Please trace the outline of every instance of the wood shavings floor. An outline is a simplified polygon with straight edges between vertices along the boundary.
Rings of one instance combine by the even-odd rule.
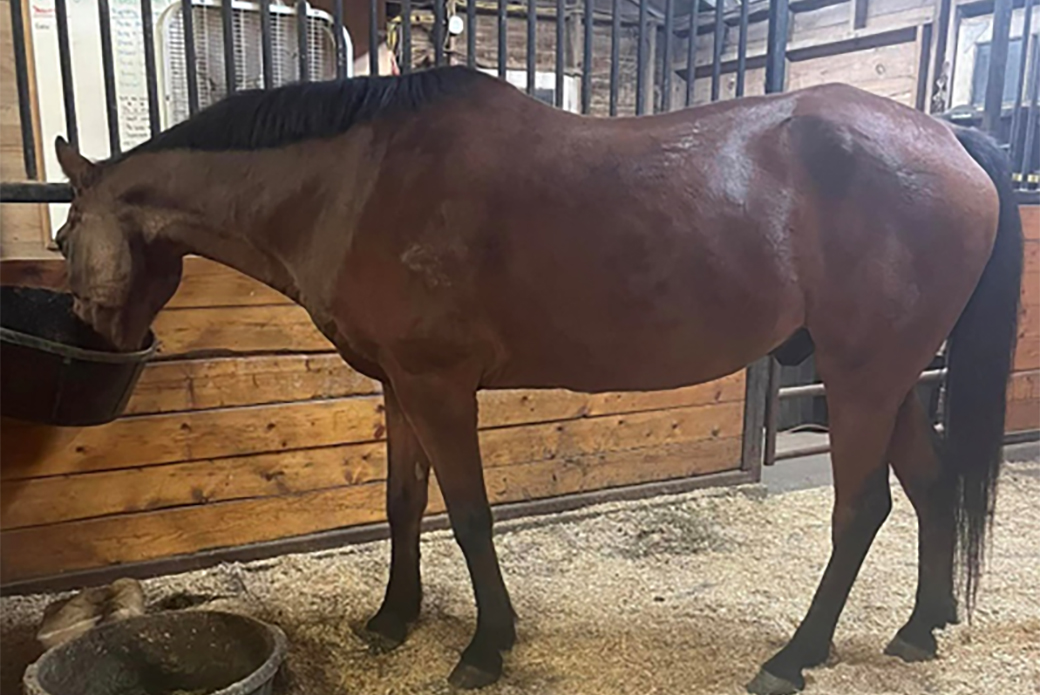
[[[560,695],[739,694],[762,662],[786,642],[805,611],[829,553],[830,487],[765,496],[759,487],[606,505],[552,518],[499,524],[497,546],[519,620],[519,644],[507,658],[504,681],[481,692],[486,695]],[[838,627],[829,664],[807,672],[807,695],[965,694],[1028,695],[1040,692],[1040,461],[1009,465],[1002,479],[989,566],[984,578],[974,624],[955,626],[940,634],[940,660],[910,665],[882,654],[883,647],[909,615],[916,583],[916,525],[911,506],[896,485],[894,510],[871,550]],[[207,607],[241,611],[282,625],[290,639],[290,658],[277,692],[287,695],[429,695],[453,692],[444,680],[470,636],[475,616],[463,559],[448,532],[426,534],[422,546],[426,598],[422,617],[405,646],[391,654],[371,657],[348,626],[364,620],[378,606],[386,576],[389,546],[383,542],[267,561],[224,566],[145,582],[152,602],[179,592],[222,596]],[[0,671],[6,693],[32,657],[32,634],[49,597],[10,597],[2,600]]]

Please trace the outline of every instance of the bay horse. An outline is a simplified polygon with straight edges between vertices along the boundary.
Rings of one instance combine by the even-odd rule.
[[[1005,397],[1015,340],[1022,257],[1021,225],[1004,156],[990,139],[849,86],[827,85],[784,94],[727,101],[651,117],[595,119],[557,111],[490,77],[455,66],[400,76],[305,84],[233,95],[118,158],[93,164],[59,138],[56,152],[75,193],[71,211],[56,239],[67,261],[76,313],[122,350],[139,346],[156,314],[176,291],[185,254],[203,255],[262,281],[301,304],[351,367],[384,383],[388,432],[387,510],[392,536],[390,575],[383,603],[362,631],[376,650],[397,647],[420,611],[419,532],[432,464],[471,577],[478,611],[476,631],[448,680],[467,689],[498,680],[515,635],[514,614],[496,555],[478,445],[476,392],[483,388],[561,388],[585,392],[669,389],[718,379],[774,351],[796,361],[814,351],[828,399],[835,493],[831,557],[807,614],[788,644],[765,663],[747,688],[758,695],[788,694],[804,687],[803,669],[823,663],[841,610],[869,546],[891,508],[888,471],[894,468],[919,518],[919,576],[915,607],[886,650],[909,661],[935,657],[934,631],[957,619],[957,588],[972,609],[1001,460]],[[919,375],[949,338],[947,419],[941,448],[912,389]]]

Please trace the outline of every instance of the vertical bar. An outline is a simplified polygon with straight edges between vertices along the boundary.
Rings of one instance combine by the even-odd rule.
[[[234,28],[234,18],[231,0],[221,0],[220,6],[222,26],[223,52],[226,94],[233,94],[237,88],[237,79],[235,62]]]
[[[645,110],[646,78],[645,74],[648,20],[648,6],[649,0],[638,0],[639,4],[638,23],[638,36],[636,68],[636,95],[635,114],[638,116],[643,114]]]
[[[445,62],[445,33],[446,25],[445,0],[434,0],[434,19],[433,38],[434,42],[435,66],[442,66]]]
[[[467,66],[472,69],[476,67],[476,37],[477,27],[476,0],[466,0],[466,22],[467,44]]]
[[[564,78],[566,43],[565,27],[566,9],[566,0],[556,0],[556,43],[555,66],[555,106],[561,109],[564,105]]]
[[[528,95],[533,95],[535,91],[536,81],[536,46],[537,0],[527,0],[526,46],[526,90]]]
[[[767,50],[765,84],[765,93],[782,93],[785,84],[786,54],[789,13],[788,0],[772,0],[769,4]]]
[[[378,23],[378,5],[377,0],[369,0],[368,7],[369,11],[368,32],[369,54],[369,75],[374,76],[379,76],[379,46]],[[442,10],[442,15],[441,19],[443,20],[443,5],[439,4]]]
[[[998,134],[1006,72],[1013,5],[1013,0],[995,0],[994,7],[990,60],[986,86],[984,107],[981,128],[995,138]]]
[[[24,165],[27,178],[33,180],[38,179],[38,165],[36,155],[36,146],[33,125],[33,119],[29,88],[25,26],[21,0],[10,0],[12,28],[12,40],[14,53],[16,82],[19,105],[19,115],[22,140]]]
[[[1040,126],[1040,81],[1037,77],[1040,72],[1040,41],[1031,41],[1033,48],[1031,58],[1030,102],[1026,126],[1025,141],[1023,147],[1023,163],[1021,169],[1024,176],[1022,186],[1026,187],[1028,181],[1027,176],[1034,171],[1032,158],[1033,144],[1038,135],[1037,131]],[[1040,169],[1040,161],[1036,165]]]
[[[585,0],[584,7],[584,31],[583,42],[581,112],[585,115],[591,112],[591,69],[593,57],[594,14],[595,10],[594,0]]]
[[[507,0],[498,0],[497,10],[498,30],[498,73],[500,79],[505,79],[507,74],[507,63],[508,59],[507,48]]]
[[[78,149],[79,139],[75,102],[74,85],[71,62],[68,16],[66,0],[55,0],[55,10],[58,33],[59,60],[60,66],[67,135],[68,142],[74,147]]]
[[[738,51],[737,73],[735,89],[735,96],[740,97],[745,95],[747,52],[749,19],[749,6],[750,0],[740,0],[740,9]]]
[[[310,80],[309,71],[309,47],[307,27],[308,13],[308,9],[309,5],[307,0],[297,0],[296,7],[296,21],[297,31],[298,53],[299,82],[306,82]]]
[[[99,20],[103,81],[105,96],[106,116],[109,139],[110,151],[113,156],[121,151],[120,143],[118,101],[115,83],[113,51],[111,29],[111,20],[109,0],[97,0]]]
[[[931,53],[931,48],[933,33],[933,26],[930,22],[919,26],[919,39],[918,43],[920,51],[918,65],[918,75],[915,102],[915,108],[925,113],[927,106],[928,78],[928,59]]]
[[[1025,0],[1022,36],[1022,44],[1019,63],[1019,72],[1015,92],[1015,99],[1012,116],[1010,135],[1012,170],[1016,172],[1022,172],[1019,162],[1024,161],[1023,153],[1018,151],[1021,138],[1022,114],[1022,107],[1025,89],[1025,80],[1031,46],[1031,23],[1034,0]],[[1035,72],[1032,79],[1037,80]]]
[[[930,85],[929,94],[931,98],[928,107],[929,113],[935,113],[935,106],[939,106],[942,111],[945,105],[938,105],[934,97],[934,92],[937,81],[943,72],[946,57],[947,41],[950,30],[951,6],[953,0],[938,0],[939,4],[935,23],[936,41],[934,60],[930,78]]]
[[[697,18],[698,19],[699,0],[693,0],[689,14],[687,56],[687,61],[686,68],[687,76],[684,105],[688,107],[692,105],[694,97],[696,74],[696,59],[698,28]]]
[[[745,399],[741,458],[741,469],[750,472],[755,481],[760,479],[763,460],[764,430],[766,422],[766,409],[768,401],[769,362],[772,358],[767,356],[758,360],[748,367],[746,374]]]
[[[612,0],[611,48],[610,59],[609,94],[609,116],[617,116],[619,77],[619,60],[621,16],[620,9],[620,0]]]
[[[345,79],[347,75],[347,61],[343,17],[343,0],[334,0],[333,9],[334,27],[336,54],[336,75],[339,80]],[[271,51],[270,38],[270,19],[268,15],[267,24],[266,33],[264,37],[264,50]],[[269,84],[267,74],[267,65],[270,56],[270,52],[265,52],[264,56],[265,78],[265,87]],[[269,13],[268,4],[269,0],[262,0],[263,4],[262,12]]]
[[[663,33],[663,44],[662,48],[663,56],[662,92],[661,109],[666,112],[671,111],[672,103],[672,74],[673,70],[672,55],[672,47],[674,28],[674,0],[666,0]]]
[[[766,467],[774,464],[776,460],[776,444],[779,415],[779,397],[780,367],[776,359],[769,357],[766,395],[765,424],[765,435],[763,463]]]
[[[193,0],[181,0],[181,10],[183,30],[185,63],[189,106],[189,112],[192,116],[199,111],[199,98],[197,68],[197,61],[193,20]]]
[[[402,0],[402,13],[403,17],[402,32],[402,64],[401,69],[404,74],[409,74],[412,70],[412,9],[411,0]],[[469,5],[473,5],[474,0],[469,0]],[[468,25],[467,31],[472,31]]]
[[[717,101],[721,94],[721,77],[723,46],[725,38],[724,9],[724,0],[715,0],[714,19],[712,74],[711,75],[711,101]]]
[[[142,23],[142,32],[149,116],[150,133],[152,138],[160,132],[160,115],[154,41],[153,12],[151,0],[140,0]]]
[[[270,0],[260,0],[260,57],[263,63],[261,67],[263,71],[263,89],[269,89],[275,86],[275,49],[271,46],[270,27]],[[336,32],[336,50],[340,52],[336,57],[336,77],[344,77],[346,73],[346,57],[344,52],[346,48],[343,41],[343,0],[336,0],[336,7],[339,11],[338,28]]]

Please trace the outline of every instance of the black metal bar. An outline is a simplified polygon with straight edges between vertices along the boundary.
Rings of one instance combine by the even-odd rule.
[[[672,76],[673,72],[672,49],[674,34],[674,0],[666,0],[662,42],[663,62],[661,110],[667,112],[672,110]]]
[[[1025,89],[1025,81],[1031,44],[1031,23],[1034,0],[1025,0],[1022,35],[1022,46],[1020,51],[1019,70],[1010,130],[1011,158],[1013,171],[1022,172],[1021,163],[1024,159],[1024,153],[1020,151],[1022,116],[1022,107]],[[1033,78],[1038,78],[1034,73]]]
[[[65,115],[68,142],[74,147],[78,148],[79,141],[73,77],[71,63],[71,56],[67,4],[66,0],[55,0],[55,10],[58,38],[59,57]],[[20,0],[12,0],[16,3]]]
[[[445,0],[434,0],[434,23],[433,32],[435,63],[436,67],[445,64],[445,39],[446,19]]]
[[[183,33],[186,76],[189,107],[189,112],[192,116],[199,111],[199,99],[197,65],[197,60],[193,19],[193,0],[181,0],[181,12]]]
[[[14,51],[16,84],[19,103],[19,114],[23,151],[23,158],[26,176],[30,179],[38,179],[38,168],[31,100],[29,89],[25,26],[21,0],[10,0],[12,29],[12,42]]]
[[[507,74],[508,61],[507,26],[508,21],[507,8],[507,0],[498,0],[497,9],[497,14],[498,54],[497,58],[498,66],[498,74],[500,79],[505,79]]]
[[[226,89],[226,94],[233,94],[237,89],[237,73],[235,64],[234,19],[232,0],[222,0],[220,10],[221,14],[223,47],[224,73]]]
[[[933,113],[937,110],[941,111],[944,107],[936,103],[934,91],[937,81],[944,69],[948,35],[950,31],[950,24],[952,0],[939,0],[938,15],[935,22],[936,40],[933,65],[930,80],[930,102],[928,106],[929,113]]]
[[[769,360],[766,392],[767,396],[765,412],[765,438],[763,458],[763,465],[770,466],[774,464],[776,459],[776,446],[779,417],[779,398],[780,364],[770,356]]]
[[[263,64],[260,68],[263,72],[263,88],[268,89],[275,86],[275,49],[271,46],[270,9],[270,0],[260,0],[260,58]],[[336,30],[336,77],[342,78],[346,76],[346,48],[343,39],[343,0],[337,0],[334,9],[337,15],[336,22],[338,26]]]
[[[919,45],[920,51],[918,66],[918,75],[915,102],[915,108],[924,112],[927,108],[928,78],[928,65],[933,36],[933,26],[930,22],[920,25]]]
[[[345,79],[347,75],[347,65],[346,42],[344,36],[343,5],[343,0],[334,0],[333,9],[334,27],[336,54],[336,71],[337,79]],[[265,38],[265,50],[270,50],[270,38],[269,34]],[[264,60],[265,64],[265,85],[267,84],[266,69],[269,54],[265,54]],[[268,19],[268,33],[270,29],[269,18]],[[270,0],[263,0],[265,4]],[[269,12],[265,7],[264,12]]]
[[[985,94],[985,99],[981,125],[982,129],[994,136],[998,134],[1006,72],[1013,5],[1013,0],[994,0],[992,35],[990,47],[990,59]]]
[[[763,460],[764,433],[767,398],[769,363],[770,356],[758,360],[748,367],[746,371],[745,401],[741,458],[741,469],[749,472],[756,481],[760,479]]]
[[[296,17],[298,52],[299,81],[306,82],[310,80],[309,69],[309,47],[307,27],[308,17],[307,11],[309,6],[307,0],[297,0],[296,7]]]
[[[789,13],[788,0],[771,0],[769,8],[766,69],[765,80],[765,93],[771,93],[782,92],[785,84],[786,54]]]
[[[721,95],[721,82],[723,46],[725,37],[724,6],[723,0],[715,0],[715,8],[713,42],[713,51],[711,85],[711,101],[717,101]]]
[[[1040,72],[1040,41],[1034,40],[1032,54],[1030,58],[1031,64],[1030,72],[1033,77],[1030,81],[1031,93],[1023,149],[1023,157],[1021,171],[1024,176],[1036,170],[1032,169],[1032,154],[1035,138],[1040,137],[1037,132],[1040,127],[1040,90],[1040,80],[1038,76]],[[1037,169],[1040,169],[1040,162],[1037,162]],[[1022,188],[1024,188],[1026,184],[1024,179]]]
[[[649,0],[638,0],[639,4],[638,19],[636,74],[636,94],[635,115],[642,115],[645,110],[646,80],[646,64],[648,21],[648,6]]]
[[[699,5],[699,0],[693,0],[688,19],[687,58],[686,73],[685,106],[689,107],[693,103],[695,91],[696,58],[697,46],[697,21]]]
[[[378,0],[369,0],[368,43],[369,41],[369,74],[373,76],[379,76],[379,56],[378,7]],[[443,4],[439,1],[435,7],[439,5],[442,11],[442,24],[443,22]]]
[[[466,0],[466,26],[465,30],[467,35],[467,66],[472,69],[476,67],[476,41],[477,25],[476,0]]]
[[[109,0],[97,0],[99,22],[102,68],[105,97],[106,117],[111,155],[119,154],[121,150],[120,141],[118,103],[115,81],[110,9]]]
[[[555,66],[555,106],[561,109],[564,105],[564,77],[566,46],[565,22],[566,18],[566,0],[556,0],[556,43]]]
[[[595,5],[594,0],[585,0],[584,7],[584,31],[583,42],[581,112],[585,115],[591,112],[591,94],[592,88],[591,71],[593,56],[594,19]]]
[[[72,201],[73,193],[71,186],[66,183],[17,183],[1,182],[0,187],[0,203],[67,203]]]
[[[411,0],[402,0],[402,64],[401,69],[404,74],[409,74],[412,70],[412,11]],[[469,0],[468,6],[474,6],[474,0]],[[469,26],[466,31],[470,31]]]
[[[535,91],[536,81],[536,42],[537,20],[537,0],[527,0],[526,46],[526,90],[529,95],[533,95]]]
[[[749,6],[750,0],[740,0],[740,11],[739,24],[737,70],[735,90],[735,96],[740,97],[745,95],[747,60],[748,30],[749,24]]]
[[[161,122],[157,78],[157,70],[155,58],[154,30],[152,21],[153,13],[151,0],[140,0],[140,4],[142,20],[142,32],[148,105],[150,133],[153,138],[161,129]]]
[[[609,116],[617,116],[619,77],[620,29],[621,23],[620,0],[612,0],[611,48],[610,59],[609,94]]]

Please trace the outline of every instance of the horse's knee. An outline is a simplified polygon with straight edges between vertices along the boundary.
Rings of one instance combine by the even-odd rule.
[[[478,549],[490,542],[492,535],[492,517],[489,507],[473,508],[454,511],[450,516],[453,533],[457,542],[464,552],[473,549]]]
[[[851,503],[836,506],[833,519],[832,532],[832,542],[836,544],[848,534],[873,537],[887,518],[892,508],[892,500],[887,481],[887,468],[884,480],[870,485],[858,499]]]

